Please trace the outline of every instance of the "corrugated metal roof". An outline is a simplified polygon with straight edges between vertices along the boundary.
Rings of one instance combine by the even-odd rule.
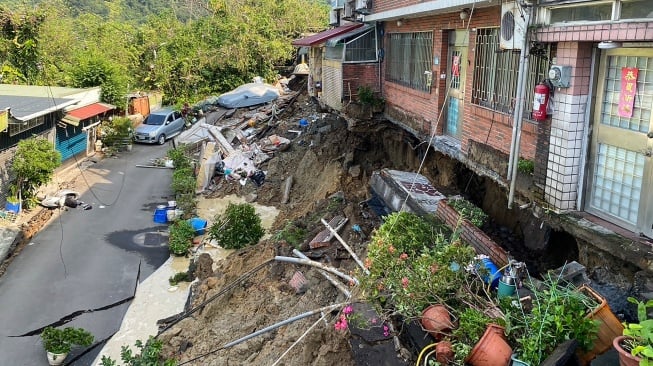
[[[374,28],[374,25],[370,24],[366,24],[363,26],[343,34],[338,35],[330,38],[325,44],[329,47],[334,47],[338,42],[342,40],[346,40],[353,37],[364,33]]]
[[[68,111],[68,113],[64,116],[62,120],[67,123],[78,126],[81,121],[98,115],[106,112],[116,108],[113,105],[104,103],[94,103],[83,107]]]
[[[18,120],[23,121],[29,120],[58,110],[61,110],[67,106],[77,102],[77,100],[67,98],[18,96],[12,95],[0,95],[0,109],[5,109],[9,108],[10,112],[10,116]]]
[[[333,37],[349,32],[357,28],[361,27],[364,23],[354,23],[341,26],[318,33],[314,35],[293,41],[292,44],[295,46],[311,46],[324,43]]]
[[[0,84],[0,96],[20,96],[29,97],[64,98],[71,95],[87,91],[96,88],[90,88],[86,89],[48,86],[26,85]]]

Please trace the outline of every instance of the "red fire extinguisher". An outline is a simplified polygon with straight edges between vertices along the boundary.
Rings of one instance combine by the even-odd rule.
[[[550,91],[549,87],[545,84],[541,82],[541,83],[535,86],[534,93],[533,110],[532,115],[534,120],[538,121],[542,121],[546,120],[547,112],[547,108],[549,101],[549,97]]]

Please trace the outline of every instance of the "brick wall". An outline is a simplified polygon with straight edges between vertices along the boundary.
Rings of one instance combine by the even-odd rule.
[[[377,63],[359,63],[353,64],[343,63],[343,97],[345,101],[348,101],[351,96],[352,100],[357,100],[357,91],[360,86],[365,86],[370,87],[375,93],[380,93],[379,67]]]
[[[417,18],[403,19],[400,27],[396,21],[385,22],[385,33],[429,31],[433,33],[433,53],[439,60],[439,65],[432,65],[433,83],[430,92],[417,91],[408,87],[384,80],[382,85],[383,95],[386,100],[386,112],[388,117],[425,137],[434,134],[442,134],[446,116],[441,110],[445,101],[447,87],[445,79],[441,79],[440,75],[446,75],[448,68],[448,47],[450,31],[467,29],[467,23],[460,20],[458,11],[450,13]],[[464,118],[461,136],[461,150],[466,153],[471,140],[488,145],[502,152],[509,153],[512,134],[512,114],[494,111],[471,103],[471,93],[473,81],[475,34],[474,28],[499,27],[501,10],[500,6],[486,8],[476,9],[470,18],[469,31],[468,66],[464,68],[466,74],[464,107],[463,112]],[[534,160],[537,142],[537,125],[524,121],[522,130],[520,155],[528,159]],[[389,9],[419,3],[416,1],[383,1],[383,7]]]
[[[444,199],[439,201],[435,216],[453,230],[460,230],[460,238],[466,243],[475,248],[477,253],[487,255],[497,267],[502,267],[508,263],[508,254],[496,243],[481,230],[465,219],[461,221],[460,216],[452,207],[448,205],[447,200]]]

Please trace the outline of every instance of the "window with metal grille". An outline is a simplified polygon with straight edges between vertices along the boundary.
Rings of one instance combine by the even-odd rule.
[[[474,73],[472,89],[472,103],[510,114],[514,109],[515,105],[520,53],[509,50],[504,51],[499,48],[499,28],[477,29]],[[534,48],[529,58],[529,68],[524,93],[524,112],[523,117],[530,119],[533,106],[532,100],[534,86],[546,77],[548,71],[550,50],[547,46],[542,45]]]
[[[375,29],[370,29],[369,31],[345,43],[345,62],[363,62],[376,61],[376,33]]]
[[[37,126],[41,125],[45,123],[45,116],[40,116],[29,120],[25,122],[14,123],[10,123],[8,130],[10,136],[13,136]]]
[[[416,32],[412,33],[390,33],[388,37],[388,46],[386,50],[386,80],[413,88],[417,90],[429,92],[430,90],[424,72],[431,70],[433,51],[432,32]]]

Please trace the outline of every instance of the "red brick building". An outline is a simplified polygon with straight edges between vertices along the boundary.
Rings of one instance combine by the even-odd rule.
[[[329,73],[314,72],[323,93],[336,95],[324,99],[338,110],[356,95],[352,92],[360,85],[367,85],[385,100],[384,116],[435,150],[461,163],[478,174],[491,179],[508,192],[508,201],[536,208],[534,213],[550,210],[559,214],[574,213],[593,222],[585,228],[570,227],[565,219],[555,225],[580,240],[648,271],[653,271],[653,259],[648,242],[637,237],[653,237],[653,157],[653,0],[534,0],[530,1],[462,0],[333,0],[332,24],[359,23],[375,28],[375,53],[368,52],[366,62],[342,62]],[[529,195],[514,195],[514,180],[519,160],[534,162],[534,191]],[[548,109],[535,102],[535,88],[541,83],[550,89]],[[615,241],[595,230],[591,234],[583,230],[597,223],[621,238]],[[534,119],[534,109],[543,113],[545,118]],[[322,50],[328,54],[330,45],[324,41]],[[312,61],[328,63],[326,56]],[[625,245],[633,245],[629,250],[619,250]]]

